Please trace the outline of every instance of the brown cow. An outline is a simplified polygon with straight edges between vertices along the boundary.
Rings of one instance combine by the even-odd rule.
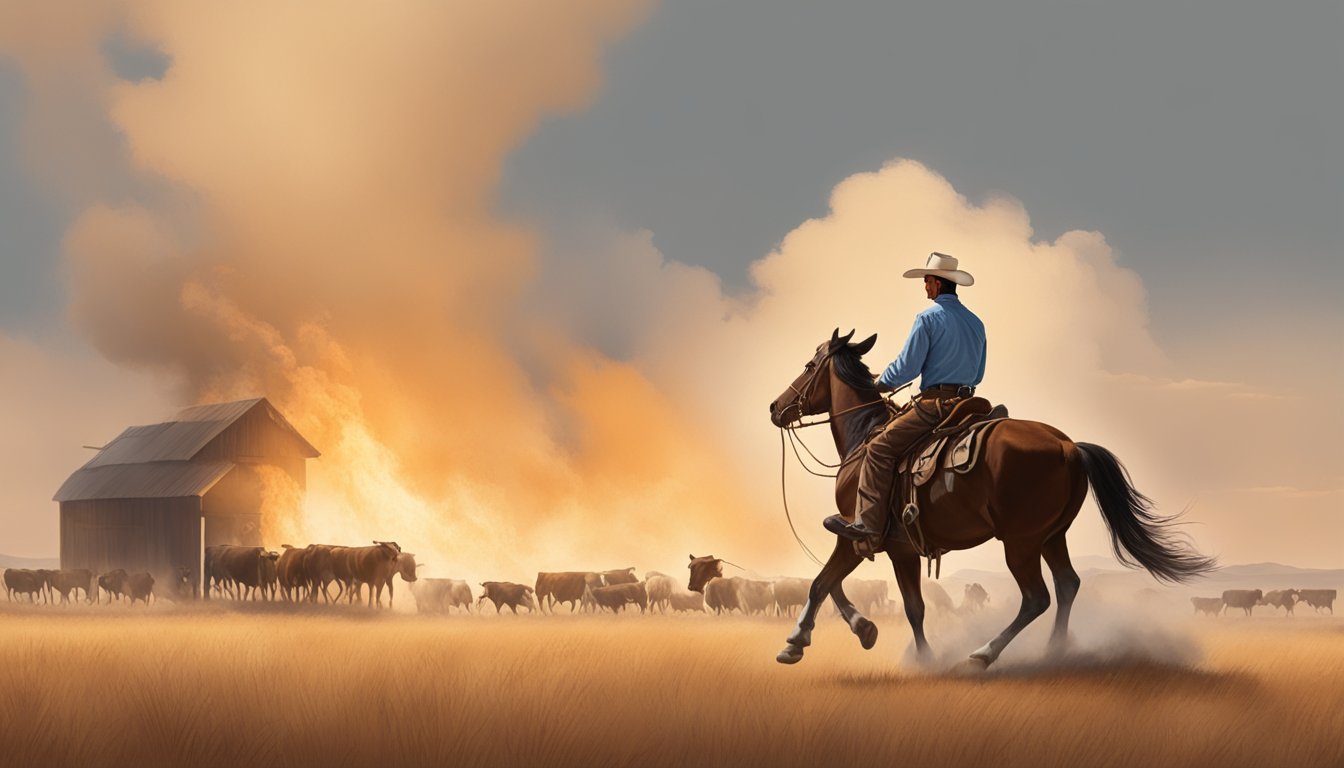
[[[556,604],[569,603],[572,612],[578,607],[583,598],[586,588],[602,586],[601,574],[593,572],[538,572],[535,588],[535,594],[540,608],[553,612]]]
[[[29,569],[11,569],[4,570],[4,581],[8,598],[14,602],[14,596],[27,594],[32,602],[36,603],[36,595],[42,590],[42,581],[35,572]]]
[[[401,576],[403,580],[409,584],[414,584],[417,580],[417,569],[423,565],[416,563],[414,554],[402,552],[395,556],[391,571],[387,578],[387,585],[389,597],[389,609],[393,608],[394,586],[394,580],[397,575]]]
[[[1222,597],[1191,597],[1190,599],[1196,614],[1203,613],[1214,616],[1218,616],[1222,611],[1224,606]]]
[[[277,584],[282,598],[286,601],[298,601],[303,599],[307,596],[304,591],[308,585],[308,580],[303,568],[305,549],[298,549],[288,544],[283,544],[281,553],[276,562],[276,572]]]
[[[85,602],[91,601],[91,590],[93,578],[92,572],[87,569],[76,569],[55,571],[51,579],[52,590],[60,595],[60,604],[70,603],[70,595],[73,591],[77,600],[79,598],[78,591],[83,589]]]
[[[1337,597],[1337,589],[1303,589],[1298,591],[1301,601],[1306,603],[1312,607],[1317,613],[1322,608],[1328,608],[1333,616],[1333,604]]]
[[[591,590],[594,602],[601,608],[610,608],[614,613],[618,613],[628,604],[634,604],[639,606],[642,614],[648,608],[648,596],[645,584],[641,582],[623,583],[600,587]]]
[[[99,591],[96,602],[101,602],[101,591],[107,591],[110,605],[114,599],[120,600],[123,595],[127,594],[125,585],[128,573],[123,569],[116,569],[99,575],[97,579]]]
[[[149,603],[149,598],[153,592],[154,578],[149,572],[141,572],[128,575],[125,582],[125,593],[130,599],[131,606],[138,600],[143,600],[147,607]]]
[[[690,573],[688,589],[695,592],[703,592],[708,582],[714,578],[723,576],[722,565],[722,559],[716,558],[712,555],[697,557],[692,554],[688,566]]]
[[[217,588],[232,597],[239,599],[248,599],[255,593],[259,596],[265,597],[264,587],[268,573],[279,555],[274,552],[268,552],[262,547],[243,547],[231,545],[213,545],[205,548],[204,594],[206,599],[210,598],[212,588]]]
[[[494,604],[497,610],[497,614],[501,612],[501,606],[508,605],[516,616],[519,604],[525,606],[531,611],[535,611],[535,604],[533,596],[534,591],[531,586],[508,582],[487,581],[480,583],[484,590],[477,602],[478,611],[482,602],[488,599]]]
[[[1285,608],[1288,616],[1293,615],[1293,609],[1294,605],[1299,599],[1299,594],[1298,590],[1289,589],[1287,590],[1273,590],[1265,594],[1256,604],[1258,606],[1271,606],[1274,608]]]
[[[671,596],[677,587],[675,580],[671,576],[655,571],[649,571],[644,580],[648,597],[650,612],[656,607],[664,614],[670,606]]]
[[[337,547],[323,544],[310,544],[303,552],[298,568],[303,575],[310,602],[316,602],[319,591],[328,604],[340,598],[343,587],[339,589],[334,599],[328,590],[329,585],[336,580],[333,559],[333,551]]]
[[[1241,608],[1245,610],[1247,616],[1251,616],[1254,608],[1264,595],[1260,589],[1253,590],[1227,590],[1223,592],[1222,597],[1225,611],[1230,608]]]
[[[412,590],[417,606],[417,613],[447,613],[452,607],[460,607],[470,611],[473,600],[469,585],[463,580],[432,578],[423,578],[412,584]]]
[[[381,596],[383,588],[389,585],[394,572],[394,564],[402,549],[396,542],[374,541],[373,546],[355,547],[332,547],[332,562],[338,580],[346,580],[348,593],[352,600],[359,600],[361,585],[369,585],[368,607],[374,607],[376,595],[377,607],[381,608]]]
[[[639,581],[635,574],[635,567],[604,571],[600,573],[603,578],[604,585],[608,586],[617,584],[636,583]]]

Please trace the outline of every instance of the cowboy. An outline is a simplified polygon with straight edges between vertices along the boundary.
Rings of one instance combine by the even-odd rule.
[[[958,401],[971,396],[984,375],[986,355],[986,337],[982,321],[959,301],[956,287],[974,285],[973,276],[958,269],[957,258],[936,252],[929,255],[925,268],[905,271],[904,278],[923,278],[926,296],[935,303],[918,314],[901,354],[875,379],[878,391],[892,391],[920,377],[920,392],[868,443],[860,473],[853,524],[836,514],[823,521],[828,530],[854,542],[855,551],[869,559],[883,547],[898,459],[938,425]]]

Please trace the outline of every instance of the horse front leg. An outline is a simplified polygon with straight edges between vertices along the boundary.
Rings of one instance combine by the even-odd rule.
[[[850,625],[859,634],[855,628],[858,621],[867,622],[848,600],[840,589],[840,583],[862,562],[850,543],[837,537],[835,548],[819,574],[812,583],[807,601],[803,607],[796,627],[786,640],[786,647],[777,654],[777,662],[793,665],[802,659],[804,649],[811,644],[811,636],[817,613],[827,596],[832,597]],[[873,642],[876,638],[875,626],[873,627]]]

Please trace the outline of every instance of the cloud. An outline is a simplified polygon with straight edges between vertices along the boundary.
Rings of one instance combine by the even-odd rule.
[[[725,295],[716,276],[656,250],[649,233],[592,232],[575,247],[543,253],[539,234],[492,212],[501,163],[546,114],[581,108],[598,93],[602,46],[638,21],[642,4],[612,0],[564,7],[527,4],[380,6],[333,2],[316,15],[304,5],[246,2],[206,8],[144,2],[83,16],[67,36],[45,11],[14,17],[0,48],[20,61],[32,99],[30,140],[58,148],[77,140],[62,110],[44,108],[54,88],[116,129],[91,166],[120,179],[132,195],[86,189],[46,158],[47,178],[82,203],[65,238],[71,322],[107,361],[155,374],[182,404],[267,394],[318,448],[305,512],[269,529],[274,537],[343,541],[394,537],[448,574],[529,580],[536,570],[628,566],[676,571],[687,553],[723,555],[763,573],[808,570],[780,517],[778,435],[766,422],[766,408],[834,326],[881,333],[872,360],[892,359],[924,298],[900,273],[935,249],[957,255],[979,281],[964,297],[988,324],[990,360],[984,391],[1021,417],[1045,421],[1117,451],[1143,489],[1174,506],[1233,475],[1304,487],[1339,465],[1302,399],[1246,408],[1251,389],[1197,384],[1149,333],[1143,285],[1098,232],[1069,232],[1051,242],[1037,241],[1023,205],[1003,195],[974,203],[926,165],[904,159],[837,184],[827,216],[801,223],[751,269],[755,288],[742,296]],[[161,50],[171,65],[160,80],[118,81],[86,47],[114,31]],[[828,485],[796,476],[789,493],[804,537],[824,549],[818,520],[834,508]],[[1221,508],[1201,513],[1208,546],[1259,547],[1257,559],[1286,559]],[[1084,512],[1072,540],[1078,552],[1105,552],[1106,538],[1097,514]],[[963,565],[1000,563],[997,550],[956,556]],[[1292,451],[1249,451],[1247,437]],[[1311,520],[1331,513],[1323,504],[1302,511]]]

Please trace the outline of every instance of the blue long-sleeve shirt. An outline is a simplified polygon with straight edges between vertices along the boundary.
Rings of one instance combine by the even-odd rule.
[[[879,388],[894,389],[920,376],[920,389],[941,384],[978,385],[984,376],[987,346],[984,326],[981,320],[961,303],[955,294],[941,294],[934,299],[934,305],[917,314],[913,327],[901,353],[883,372],[878,379]]]

